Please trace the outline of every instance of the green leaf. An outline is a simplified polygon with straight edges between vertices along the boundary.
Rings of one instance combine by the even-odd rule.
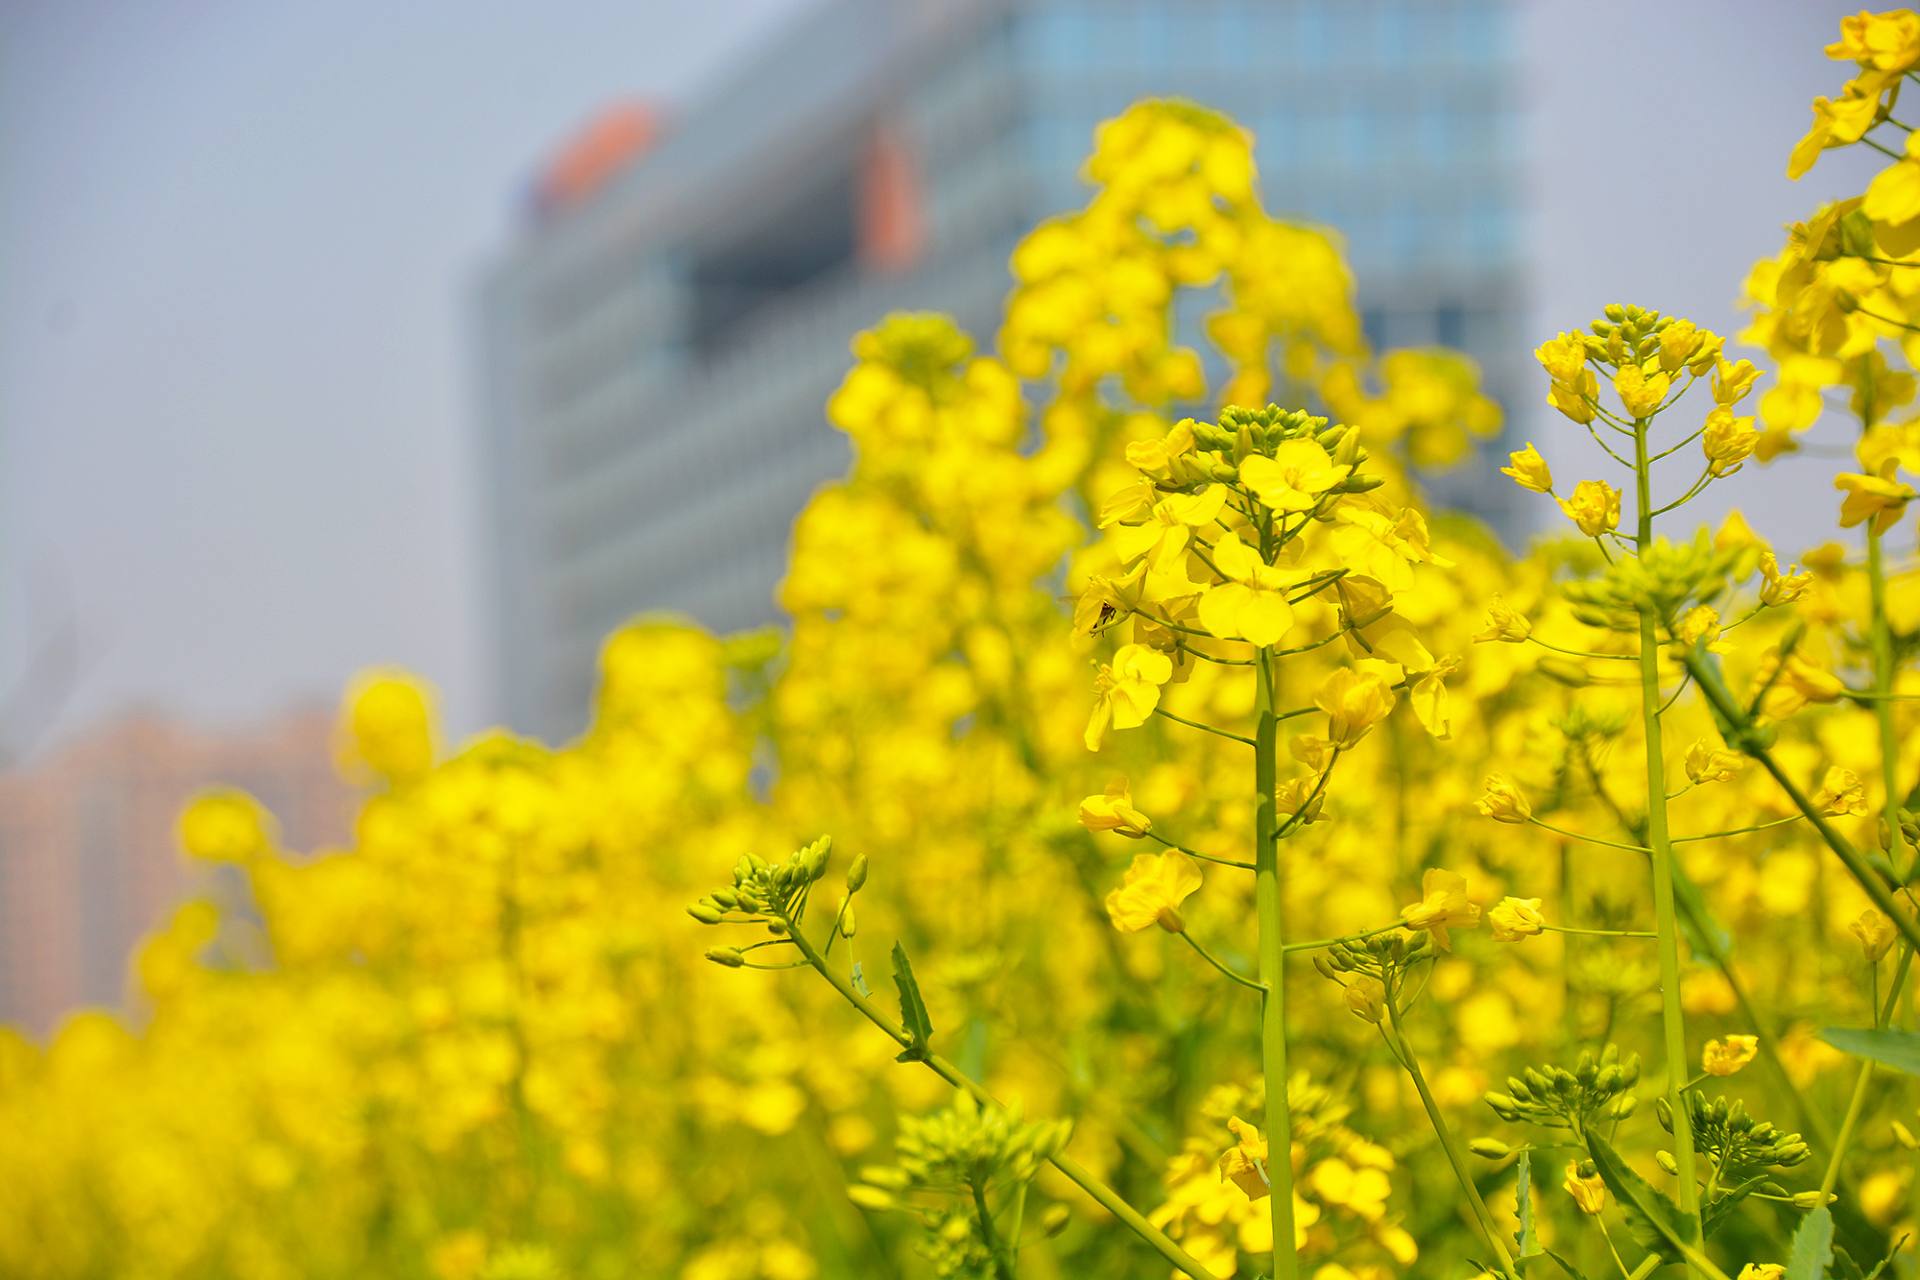
[[[1866,1275],[1865,1280],[1876,1280],[1890,1265],[1897,1254],[1904,1248],[1909,1237],[1903,1233],[1894,1243],[1888,1254]]]
[[[1543,1255],[1549,1258],[1564,1272],[1573,1280],[1589,1280],[1586,1276],[1573,1264],[1557,1252],[1546,1248]]]
[[[1808,1214],[1794,1235],[1785,1274],[1784,1280],[1825,1280],[1833,1249],[1833,1222],[1829,1208],[1821,1206]]]
[[[1865,1273],[1844,1247],[1836,1243],[1833,1248],[1833,1258],[1829,1271],[1830,1280],[1868,1280]]]
[[[1731,1216],[1733,1210],[1749,1195],[1769,1180],[1768,1175],[1762,1174],[1726,1191],[1702,1210],[1702,1239],[1710,1239],[1715,1233]]]
[[[1541,1249],[1535,1236],[1531,1200],[1531,1184],[1530,1151],[1521,1151],[1517,1165],[1516,1205],[1520,1229],[1515,1235],[1519,1258],[1527,1258],[1540,1253]]]
[[[1635,1236],[1643,1245],[1671,1257],[1683,1257],[1689,1248],[1695,1247],[1699,1238],[1698,1223],[1629,1166],[1599,1133],[1587,1132],[1586,1144],[1599,1176],[1621,1205],[1635,1231]]]
[[[1829,1044],[1846,1052],[1911,1075],[1920,1075],[1920,1033],[1887,1029],[1828,1028],[1820,1032],[1820,1038]]]
[[[933,1030],[929,1015],[904,948],[897,941],[892,950],[893,976],[899,995],[903,1028],[910,1037],[910,1045],[897,1057],[898,1061],[924,1061],[929,1055],[928,1046]]]

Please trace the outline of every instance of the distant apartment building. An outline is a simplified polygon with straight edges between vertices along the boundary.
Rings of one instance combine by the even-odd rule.
[[[215,869],[189,867],[176,845],[176,818],[189,797],[207,785],[233,785],[249,792],[275,813],[286,846],[303,850],[345,840],[351,829],[353,797],[332,768],[332,717],[322,709],[291,714],[252,731],[216,735],[150,716],[132,716],[109,725],[21,769],[0,773],[0,1021],[44,1035],[64,1013],[83,1005],[120,1006],[127,991],[129,954],[139,937],[163,921],[171,908],[191,892],[217,889]]]
[[[1085,203],[1077,175],[1096,124],[1142,96],[1184,96],[1228,112],[1255,131],[1266,206],[1337,228],[1347,239],[1369,334],[1384,347],[1444,342],[1481,356],[1496,395],[1512,383],[1523,305],[1517,67],[1510,0],[822,0],[694,103],[663,118],[628,107],[590,127],[538,180],[526,225],[486,279],[481,309],[488,503],[502,717],[519,729],[562,738],[584,726],[597,644],[635,611],[672,610],[721,630],[771,621],[790,523],[818,484],[843,470],[848,454],[821,407],[848,365],[847,339],[894,308],[947,310],[988,346],[1015,239],[1038,219]]]

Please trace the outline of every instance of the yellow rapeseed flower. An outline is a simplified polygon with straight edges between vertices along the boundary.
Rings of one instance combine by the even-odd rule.
[[[1476,643],[1494,641],[1508,643],[1518,643],[1527,639],[1531,632],[1531,623],[1525,616],[1507,604],[1498,594],[1489,602],[1485,625],[1474,637]]]
[[[1570,498],[1560,500],[1561,509],[1588,537],[1597,537],[1617,527],[1620,518],[1621,492],[1601,480],[1584,480],[1577,484]]]
[[[1257,1128],[1233,1116],[1227,1123],[1237,1140],[1237,1144],[1221,1155],[1219,1165],[1222,1177],[1236,1186],[1252,1201],[1270,1195],[1270,1185],[1266,1170],[1269,1151],[1268,1144]]]
[[[1606,1205],[1607,1195],[1605,1184],[1596,1172],[1581,1176],[1579,1161],[1569,1162],[1563,1186],[1583,1214],[1596,1217],[1602,1213]]]
[[[1240,479],[1266,507],[1280,513],[1308,512],[1318,506],[1325,494],[1343,482],[1353,470],[1351,465],[1338,464],[1317,442],[1305,439],[1282,440],[1272,457],[1257,454],[1246,458],[1239,466]]]
[[[1518,825],[1526,823],[1532,816],[1530,802],[1522,789],[1504,774],[1494,773],[1486,778],[1482,794],[1476,802],[1476,807],[1481,814],[1499,822]]]
[[[1710,1039],[1704,1047],[1702,1058],[1702,1069],[1705,1074],[1720,1077],[1733,1076],[1751,1063],[1758,1053],[1758,1038],[1753,1035],[1732,1034],[1721,1038]]]
[[[1328,738],[1334,745],[1343,749],[1353,746],[1392,711],[1396,701],[1395,691],[1378,669],[1342,668],[1333,671],[1320,682],[1315,694],[1315,704],[1329,716]]]
[[[1640,419],[1651,417],[1660,407],[1671,387],[1671,380],[1667,373],[1657,370],[1650,373],[1638,364],[1628,364],[1616,371],[1614,387],[1629,417]]]
[[[1544,919],[1540,909],[1542,900],[1537,897],[1524,899],[1509,895],[1487,912],[1486,917],[1492,936],[1498,941],[1517,941],[1543,933]]]
[[[1909,502],[1919,495],[1914,488],[1894,479],[1894,464],[1889,460],[1878,475],[1843,473],[1834,478],[1835,487],[1847,493],[1840,514],[1840,526],[1850,528],[1869,521],[1873,534],[1883,533],[1902,516]]]
[[[1864,783],[1853,770],[1837,766],[1827,769],[1820,786],[1812,797],[1812,802],[1822,814],[1829,816],[1859,815],[1868,811]]]
[[[1084,735],[1086,747],[1094,752],[1100,750],[1110,729],[1125,729],[1141,726],[1159,703],[1160,689],[1172,676],[1172,662],[1166,655],[1145,645],[1130,644],[1121,647],[1115,654],[1112,664],[1100,666],[1095,685],[1096,702]]]
[[[1760,595],[1763,604],[1775,606],[1791,603],[1801,598],[1812,585],[1814,575],[1800,571],[1797,565],[1790,565],[1786,571],[1781,572],[1777,559],[1771,550],[1764,550],[1761,555],[1759,568],[1762,575]]]
[[[1551,379],[1557,383],[1572,383],[1577,381],[1587,365],[1588,351],[1581,334],[1562,332],[1535,349],[1534,355]]]
[[[1151,820],[1133,804],[1128,781],[1124,776],[1111,780],[1103,794],[1087,796],[1080,804],[1078,815],[1081,825],[1091,831],[1109,831],[1128,838],[1142,839],[1151,828]]]
[[[1221,639],[1242,639],[1259,646],[1273,646],[1293,627],[1293,610],[1287,599],[1287,589],[1296,582],[1298,576],[1269,565],[1234,533],[1227,534],[1214,545],[1212,562],[1228,581],[1209,587],[1199,600],[1198,613],[1202,626]]]
[[[1898,934],[1890,919],[1876,910],[1869,908],[1849,924],[1849,929],[1860,942],[1866,960],[1870,963],[1878,963],[1888,952]]]
[[[1702,449],[1712,475],[1718,477],[1732,475],[1753,452],[1758,438],[1752,417],[1736,417],[1730,408],[1717,405],[1708,415],[1701,437]]]
[[[1344,1001],[1351,1012],[1362,1020],[1371,1024],[1379,1024],[1385,1016],[1386,989],[1381,980],[1369,974],[1356,974],[1345,986]]]
[[[1706,738],[1693,741],[1687,750],[1684,761],[1685,772],[1692,783],[1699,785],[1730,781],[1745,769],[1746,758],[1739,753],[1716,746]]]
[[[1421,900],[1404,908],[1400,914],[1408,929],[1427,930],[1440,950],[1450,950],[1449,928],[1474,928],[1479,922],[1482,910],[1467,898],[1465,878],[1457,873],[1440,868],[1429,868],[1423,875]]]
[[[1121,886],[1109,892],[1104,905],[1115,928],[1123,932],[1138,932],[1156,925],[1169,932],[1184,932],[1184,924],[1178,912],[1179,905],[1202,885],[1202,876],[1194,861],[1179,850],[1168,850],[1157,854],[1137,854],[1126,872]]]
[[[1549,466],[1531,441],[1523,450],[1514,451],[1509,454],[1509,465],[1501,469],[1502,473],[1514,479],[1521,487],[1536,492],[1546,493],[1551,492],[1553,482]]]

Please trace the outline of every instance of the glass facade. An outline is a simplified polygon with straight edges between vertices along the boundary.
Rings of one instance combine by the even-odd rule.
[[[986,341],[1007,283],[1006,257],[1024,227],[1086,199],[1077,175],[1095,126],[1141,96],[1186,96],[1228,112],[1256,131],[1264,197],[1273,210],[1337,228],[1347,241],[1370,337],[1384,347],[1446,342],[1481,357],[1496,395],[1511,382],[1524,284],[1511,0],[976,0],[972,3],[827,0],[677,119],[667,139],[584,205],[531,226],[488,277],[482,310],[490,535],[502,714],[512,724],[560,738],[584,725],[597,644],[636,612],[679,612],[720,630],[771,622],[789,525],[815,487],[845,468],[846,448],[821,409],[848,364],[847,338],[893,308],[944,309]],[[862,258],[863,157],[883,126],[911,155],[921,242],[911,268],[878,267]]]

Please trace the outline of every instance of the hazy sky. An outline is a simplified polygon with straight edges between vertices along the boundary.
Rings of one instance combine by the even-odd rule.
[[[600,104],[633,93],[677,100],[805,0],[705,0],[697,4],[332,0],[264,5],[233,0],[0,0],[0,618],[0,698],[14,686],[37,643],[72,619],[84,668],[53,729],[56,736],[142,701],[216,724],[251,720],[302,698],[330,699],[354,668],[383,660],[412,666],[441,685],[456,729],[473,728],[487,711],[474,493],[471,296],[478,269],[509,234],[517,194],[539,158]],[[1812,95],[1836,90],[1846,70],[1819,53],[1849,5],[1798,0],[1584,4],[1539,0],[1523,16],[1533,157],[1537,332],[1569,327],[1616,299],[1642,301],[1732,331],[1738,285],[1751,259],[1778,247],[1780,224],[1863,179],[1861,166],[1827,163],[1797,187],[1784,179],[1785,152],[1804,128]],[[1797,478],[1771,474],[1760,484],[1811,538],[1832,504],[1823,472],[1811,501],[1784,502]],[[48,737],[35,708],[6,700],[0,744]],[[1541,449],[1567,465],[1578,456],[1565,434],[1542,423]]]

